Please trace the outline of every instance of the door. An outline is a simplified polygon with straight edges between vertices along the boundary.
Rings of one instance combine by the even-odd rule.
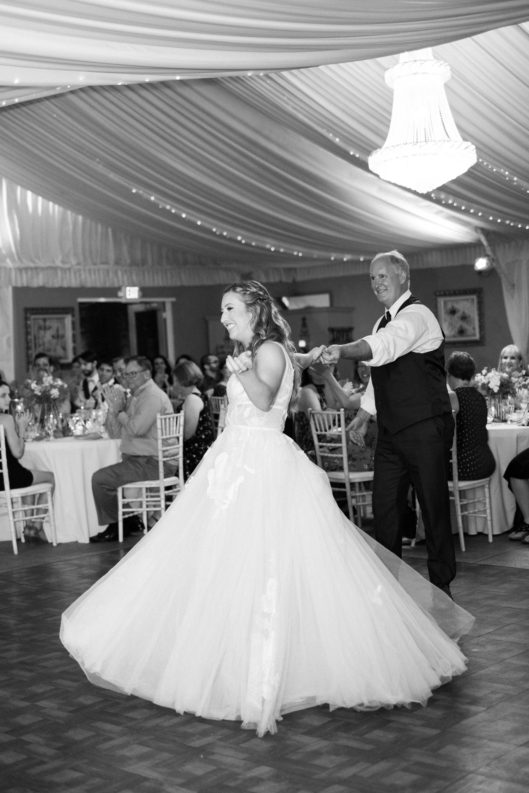
[[[166,300],[137,301],[132,303],[107,299],[80,299],[79,304],[79,330],[77,348],[77,354],[87,350],[92,350],[98,355],[98,361],[111,360],[115,357],[127,357],[138,354],[147,356],[151,358],[160,353],[173,360],[175,344],[173,326],[172,299]]]
[[[143,302],[128,305],[129,325],[129,334],[131,355],[143,355],[148,357],[152,360],[157,354],[162,354],[167,357],[167,340],[165,330],[165,305],[157,302],[149,303]]]

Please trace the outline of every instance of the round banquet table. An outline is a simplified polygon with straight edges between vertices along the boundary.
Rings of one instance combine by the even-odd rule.
[[[503,474],[509,462],[520,452],[529,447],[529,427],[505,423],[492,423],[487,425],[489,445],[496,461],[496,467],[491,480],[491,496],[494,534],[500,534],[510,529],[515,514],[515,499],[504,478]],[[474,533],[470,528],[470,533]]]
[[[92,474],[100,468],[116,463],[121,460],[119,439],[95,439],[88,437],[68,437],[58,439],[27,442],[21,463],[27,468],[50,470],[54,473],[56,486],[54,498],[54,507],[58,542],[89,542],[89,537],[100,531],[91,486]]]

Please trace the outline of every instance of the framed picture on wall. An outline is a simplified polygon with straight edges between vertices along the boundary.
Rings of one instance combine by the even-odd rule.
[[[466,344],[471,343],[483,343],[482,302],[482,289],[466,289],[462,290],[436,291],[438,319],[445,335],[446,343]]]
[[[32,364],[35,353],[43,352],[61,363],[67,363],[71,361],[74,355],[74,308],[25,308],[26,354],[28,367]]]

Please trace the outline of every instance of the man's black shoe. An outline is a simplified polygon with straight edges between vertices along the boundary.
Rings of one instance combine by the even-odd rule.
[[[105,531],[103,533],[103,540],[108,541],[114,541],[118,540],[118,522],[109,524]]]
[[[451,592],[450,587],[447,583],[446,585],[437,585],[440,590],[442,591],[449,597],[453,600],[453,597]]]
[[[142,533],[144,530],[144,525],[142,521],[138,515],[132,515],[123,519],[123,532],[124,538],[134,534]]]
[[[144,528],[144,524],[138,515],[132,515],[123,519],[123,536],[126,537],[143,532]],[[107,541],[114,541],[118,540],[118,523],[115,522],[108,525],[105,530],[90,538],[90,543],[97,543]]]
[[[92,537],[90,537],[90,542],[93,543],[116,540],[118,539],[118,526],[117,522],[108,525],[103,531]]]

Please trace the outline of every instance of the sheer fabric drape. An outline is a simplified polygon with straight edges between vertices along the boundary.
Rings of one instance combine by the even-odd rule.
[[[513,342],[517,345],[522,352],[525,361],[529,361],[529,241],[520,241],[515,243],[497,245],[494,250],[497,263],[497,269],[501,279],[507,319]],[[506,339],[504,345],[510,343],[510,339]]]

